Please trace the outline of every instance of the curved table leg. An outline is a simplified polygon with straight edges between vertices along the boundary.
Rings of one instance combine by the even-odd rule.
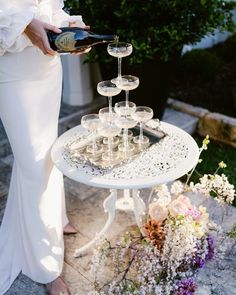
[[[108,212],[108,218],[104,226],[100,232],[96,234],[94,238],[89,242],[80,248],[75,250],[74,257],[78,257],[85,253],[88,249],[96,243],[106,232],[109,228],[115,216],[116,206],[115,206],[117,198],[117,190],[113,189],[112,188],[110,195],[105,199],[103,203],[104,210],[107,214]]]
[[[140,196],[139,195],[139,191],[134,189],[132,191],[132,195],[134,203],[134,209],[133,209],[135,217],[136,223],[140,229],[141,233],[143,233],[142,228],[142,222],[143,217],[145,214],[146,210],[146,206],[144,202]]]

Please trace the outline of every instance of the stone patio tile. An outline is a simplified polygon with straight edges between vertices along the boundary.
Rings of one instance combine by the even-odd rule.
[[[101,195],[98,188],[96,195],[95,193],[84,201],[82,201],[71,194],[67,192],[67,208],[71,198],[73,199],[73,210],[69,211],[69,218],[74,225],[79,229],[79,234],[72,236],[65,236],[65,243],[66,247],[65,258],[66,263],[70,265],[78,274],[77,284],[76,282],[71,285],[72,290],[72,294],[86,295],[86,293],[91,287],[88,281],[84,277],[89,277],[88,275],[90,267],[93,247],[85,254],[78,258],[73,257],[75,249],[80,247],[87,243],[91,239],[100,231],[106,222],[107,214],[104,213],[102,204],[108,193]],[[136,223],[132,213],[117,211],[116,217],[106,235],[109,239],[115,235],[124,230],[127,226]],[[80,281],[80,277],[83,281],[83,288],[79,287]],[[69,276],[65,273],[65,280],[70,280]]]
[[[12,167],[4,163],[0,160],[0,181],[6,185],[8,187],[10,183],[10,182]]]
[[[67,263],[65,262],[64,264],[62,276],[66,279],[65,280],[70,287],[70,292],[71,290],[72,295],[77,295],[86,294],[87,287],[88,283],[87,279],[83,276],[83,270],[76,270],[71,266]]]
[[[5,157],[1,158],[1,162],[3,162],[5,164],[10,166],[11,168],[13,165],[14,159],[13,154],[10,154]]]
[[[7,136],[4,128],[1,119],[0,121],[0,141],[1,141],[5,139],[6,139]]]
[[[167,108],[165,111],[162,121],[172,124],[176,125],[190,134],[193,134],[195,131],[196,130],[199,119],[199,118],[196,117],[182,112],[180,112],[170,108]]]
[[[84,200],[90,197],[95,193],[108,195],[109,194],[109,190],[103,189],[98,189],[72,180],[66,177],[64,179],[65,186],[65,190],[69,191],[70,193],[81,200]],[[73,199],[70,200],[73,201]]]
[[[22,274],[21,273],[12,285],[10,289],[4,294],[7,295],[47,295],[47,293],[45,288],[43,285],[36,283],[24,275]]]
[[[2,221],[2,220],[4,213],[5,208],[7,199],[7,196],[5,195],[1,197],[0,200],[0,226]]]
[[[5,157],[10,154],[12,153],[12,152],[8,139],[4,139],[0,141],[0,158]]]
[[[0,181],[0,198],[4,196],[8,193],[8,188],[5,184]]]

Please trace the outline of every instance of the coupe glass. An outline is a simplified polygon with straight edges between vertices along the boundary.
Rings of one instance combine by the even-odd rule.
[[[107,96],[108,97],[109,109],[111,113],[112,111],[112,97],[118,95],[121,91],[121,89],[116,86],[117,85],[113,83],[109,80],[107,80],[105,81],[99,82],[97,85],[97,90],[99,94],[103,96]]]
[[[136,111],[136,107],[135,103],[131,102],[122,101],[117,103],[116,102],[114,109],[116,113],[120,116],[129,116]],[[133,133],[131,130],[128,130],[128,137],[132,137]],[[124,135],[125,131],[123,128],[123,131],[119,136],[123,137],[124,140]],[[131,128],[133,127],[128,127]]]
[[[108,162],[111,164],[119,158],[119,154],[118,153],[113,151],[113,147],[112,142],[113,137],[114,137],[119,134],[121,129],[113,122],[108,120],[109,121],[105,121],[99,126],[98,131],[98,132],[101,136],[109,138],[108,139],[108,151],[102,154],[102,158],[103,160]]]
[[[135,121],[140,123],[140,135],[135,137],[134,138],[134,142],[139,144],[141,146],[145,145],[149,143],[149,141],[148,137],[144,136],[143,135],[143,124],[147,122],[152,119],[153,115],[153,111],[151,108],[144,106],[138,106],[137,108],[136,106],[136,111],[131,115],[132,117]]]
[[[102,123],[106,123],[109,122],[114,123],[117,117],[118,117],[117,112],[116,114],[113,107],[111,110],[107,107],[106,107],[99,110],[99,117]],[[116,135],[118,135],[119,133],[111,138],[110,143],[112,150],[116,145],[117,147],[118,141],[119,143],[119,138]],[[109,142],[108,137],[105,137],[103,140],[103,144],[108,145],[109,145]]]
[[[136,104],[132,102],[128,101],[129,102],[123,101],[119,102],[117,102],[114,107],[115,112],[120,116],[125,116],[130,115],[135,112],[136,108]]]
[[[106,122],[108,121],[115,122],[116,117],[117,119],[117,115],[114,111],[114,108],[113,108],[106,107],[99,110],[99,117],[102,122]],[[118,144],[119,140],[119,138],[115,137],[113,138],[112,139],[112,146],[114,146]],[[104,138],[103,140],[103,144],[108,144],[108,138]]]
[[[122,74],[121,79],[112,79],[111,81],[116,84],[118,88],[125,91],[126,97],[126,101],[128,104],[129,98],[129,91],[132,90],[136,89],[139,85],[139,78],[135,76],[129,75],[123,75]]]
[[[112,56],[118,58],[118,77],[115,79],[120,80],[121,78],[121,70],[122,58],[125,57],[129,56],[132,53],[133,49],[132,44],[124,42],[117,42],[113,43],[110,43],[107,48],[108,53]]]
[[[109,121],[114,122],[114,121],[117,117],[117,115],[114,110],[114,108],[105,107],[100,109],[98,115],[99,113],[99,120],[100,118],[101,122],[105,122]]]
[[[123,152],[124,152],[125,156],[126,156],[132,152],[134,150],[135,146],[131,143],[129,142],[128,137],[128,129],[133,127],[136,126],[137,122],[129,115],[121,115],[123,116],[118,116],[118,117],[115,121],[116,125],[120,128],[122,128],[124,129],[123,136],[123,143],[121,143],[118,147],[119,150]]]
[[[86,114],[88,115],[84,115],[81,119],[81,125],[86,129],[92,132],[93,134],[93,141],[92,145],[87,146],[86,150],[88,153],[92,153],[94,156],[101,152],[102,150],[102,146],[97,144],[96,141],[96,137],[97,131],[101,123],[98,114]]]

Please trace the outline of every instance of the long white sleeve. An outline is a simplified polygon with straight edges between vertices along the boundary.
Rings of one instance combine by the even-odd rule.
[[[23,9],[19,10],[18,8],[4,9],[0,6],[0,55],[2,55],[6,52],[12,52],[21,51],[31,43],[30,41],[23,33],[26,27],[30,22],[33,18],[34,14],[33,10],[27,9]]]
[[[69,22],[75,22],[75,25],[79,27],[84,27],[85,25],[80,15],[73,15],[71,16],[64,11],[63,9],[64,5],[64,1],[62,0],[51,0],[52,4],[52,20],[53,24],[59,27],[64,27],[69,25]]]

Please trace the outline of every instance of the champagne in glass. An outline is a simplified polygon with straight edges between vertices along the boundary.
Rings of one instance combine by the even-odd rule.
[[[117,119],[117,115],[114,111],[114,108],[113,108],[106,107],[99,110],[99,117],[102,122],[106,122],[110,121],[111,122],[115,122],[116,117]],[[113,137],[111,141],[113,146],[118,144],[119,140],[117,137]],[[103,140],[103,144],[108,144],[108,138],[104,138]]]
[[[112,146],[112,138],[119,134],[120,130],[120,129],[114,122],[107,120],[109,121],[103,121],[103,122],[98,129],[99,134],[104,137],[107,137],[108,139],[108,152],[102,154],[102,158],[103,160],[108,162],[111,164],[112,164],[119,158],[119,154],[118,153],[114,153]]]
[[[109,80],[104,81],[100,82],[99,82],[97,86],[97,90],[99,94],[103,96],[107,96],[108,97],[109,107],[110,112],[112,112],[112,97],[117,95],[122,91],[116,86],[117,85],[113,83]]]
[[[117,103],[116,103],[114,108],[116,113],[120,116],[129,116],[136,111],[136,107],[135,103],[128,101],[122,101]],[[133,133],[131,130],[128,130],[128,137],[132,137]],[[123,137],[124,140],[124,133],[126,132],[124,128],[123,131],[123,132],[119,135]],[[133,127],[129,127],[127,128],[131,128]],[[125,127],[121,127],[123,128]]]
[[[86,150],[88,153],[92,153],[93,155],[94,156],[102,151],[102,146],[97,144],[96,142],[96,138],[97,130],[99,127],[101,123],[101,122],[98,115],[96,114],[87,114],[89,115],[84,115],[81,119],[81,125],[86,129],[92,132],[93,134],[93,141],[92,145],[87,146]]]
[[[134,142],[139,144],[141,147],[148,144],[149,142],[149,141],[148,137],[144,136],[143,135],[143,124],[147,122],[152,119],[153,115],[153,111],[151,108],[144,106],[138,106],[137,108],[136,106],[136,111],[131,115],[132,117],[135,121],[140,123],[140,135],[135,137],[134,138]]]
[[[118,77],[115,79],[120,80],[121,78],[121,70],[122,58],[125,57],[129,56],[132,53],[133,49],[132,44],[124,42],[113,42],[115,43],[110,43],[107,48],[108,53],[112,56],[118,58]]]
[[[129,101],[128,104],[126,101],[122,101],[117,103],[116,103],[114,107],[115,112],[120,116],[128,116],[135,112],[136,108],[136,107],[135,103]]]
[[[126,101],[128,104],[129,98],[129,91],[132,90],[136,89],[139,85],[139,78],[135,76],[129,75],[122,75],[120,80],[112,79],[111,81],[116,84],[118,88],[125,91],[126,97]]]
[[[118,147],[119,150],[125,153],[125,157],[133,151],[135,147],[134,146],[133,144],[129,142],[128,137],[128,129],[133,127],[136,126],[137,122],[129,115],[127,115],[125,114],[118,117],[115,121],[116,125],[120,128],[122,128],[124,129],[123,136],[123,143],[121,143]]]

